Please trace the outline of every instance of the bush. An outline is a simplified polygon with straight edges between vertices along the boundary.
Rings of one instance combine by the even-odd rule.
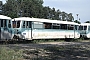
[[[23,56],[22,55],[23,51],[21,50],[15,51],[12,49],[5,47],[1,47],[0,50],[0,60],[23,60]]]

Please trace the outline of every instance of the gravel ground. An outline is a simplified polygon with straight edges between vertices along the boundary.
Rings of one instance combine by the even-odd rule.
[[[23,49],[23,54],[24,60],[90,60],[90,42],[46,42],[48,43],[44,43],[32,44],[33,43],[27,44],[14,44],[0,45],[1,46],[3,47],[4,46],[8,47],[15,50],[19,49]]]

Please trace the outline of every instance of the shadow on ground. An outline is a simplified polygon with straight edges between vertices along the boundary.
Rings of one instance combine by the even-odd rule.
[[[80,43],[76,42],[75,44],[70,43],[66,43],[62,44],[61,43],[55,44],[11,44],[5,45],[8,47],[15,50],[19,49],[23,49],[23,58],[26,60],[90,60],[90,42],[80,42],[82,43],[78,42]]]

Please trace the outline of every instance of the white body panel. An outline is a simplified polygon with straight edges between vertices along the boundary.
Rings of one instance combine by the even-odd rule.
[[[52,31],[50,32],[50,31],[45,31],[45,30],[40,32],[40,31],[38,32],[38,30],[34,30],[32,31],[32,38],[31,38],[31,30],[22,32],[22,34],[24,36],[25,39],[31,40],[31,39],[55,39],[55,38],[76,38],[76,39],[80,37],[80,34],[78,32],[74,32],[74,31],[72,32],[72,31],[71,32],[61,31],[61,32],[60,31],[59,32],[55,31],[55,32],[52,32]],[[45,32],[44,31],[45,31]]]

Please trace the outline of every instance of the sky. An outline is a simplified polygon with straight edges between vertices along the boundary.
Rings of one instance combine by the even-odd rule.
[[[74,17],[74,20],[77,20],[77,13],[78,15],[78,21],[80,17],[80,22],[85,23],[83,22],[90,21],[90,0],[43,0],[44,2],[43,6],[44,5],[45,6],[49,6],[50,8],[54,8],[53,7],[57,10],[58,9],[62,12],[63,11],[67,13],[72,13]]]
[[[90,21],[90,0],[42,0],[44,1],[43,6],[49,6],[50,8],[54,8],[53,7],[57,10],[58,9],[62,12],[63,11],[67,13],[72,13],[74,17],[74,20],[77,20],[77,15],[75,14],[78,14],[78,20],[80,17],[80,22],[83,22],[81,23],[88,21]],[[0,1],[4,1],[2,2],[5,3],[5,0],[1,0]]]

